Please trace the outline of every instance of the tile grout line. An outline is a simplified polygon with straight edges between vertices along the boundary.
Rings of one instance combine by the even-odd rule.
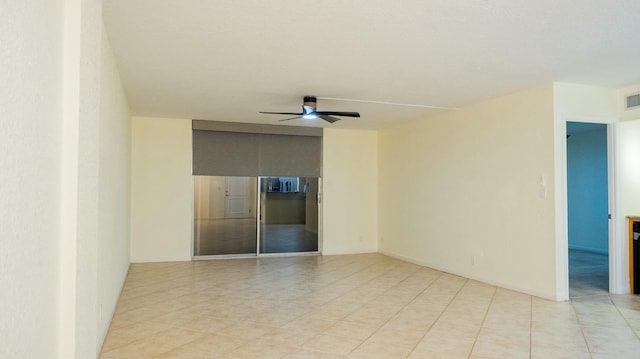
[[[441,333],[448,339],[446,327],[442,333],[436,325],[449,323],[447,312],[456,312],[461,308],[474,317],[462,322],[474,325],[475,331],[465,330],[464,348],[469,348],[468,358],[483,354],[485,341],[478,341],[486,325],[494,328],[493,316],[508,302],[523,310],[521,298],[504,297],[498,286],[477,293],[473,280],[423,266],[413,267],[395,261],[379,260],[375,257],[340,258],[321,262],[284,259],[268,259],[258,266],[243,264],[206,266],[199,262],[195,265],[174,264],[145,266],[131,264],[113,314],[117,319],[111,322],[105,337],[105,343],[111,333],[115,334],[111,346],[101,348],[99,355],[111,358],[115,355],[136,353],[139,342],[148,341],[153,358],[162,358],[206,347],[198,342],[210,335],[224,335],[222,325],[190,325],[185,320],[202,309],[207,311],[207,318],[242,323],[263,308],[278,308],[282,315],[268,315],[256,318],[255,323],[268,332],[268,326],[276,328],[307,315],[323,322],[299,323],[320,334],[331,334],[326,331],[340,323],[362,324],[369,332],[359,331],[357,336],[348,331],[359,328],[346,326],[335,336],[354,339],[349,354],[343,348],[339,355],[375,354],[385,356],[386,350],[381,351],[387,343],[396,343],[394,337],[404,338],[398,345],[398,357],[416,357],[425,350],[444,353],[436,348],[436,334]],[[533,339],[537,339],[537,349],[545,349],[548,340],[534,334],[546,329],[548,319],[556,318],[560,323],[577,324],[582,338],[558,333],[554,337],[576,340],[575,345],[583,347],[579,354],[590,358],[613,353],[601,348],[599,336],[615,326],[626,336],[618,342],[636,344],[640,338],[640,332],[634,329],[637,300],[607,293],[600,296],[582,295],[570,298],[570,307],[547,306],[529,295],[529,359],[536,358],[542,351],[533,352]],[[230,312],[214,310],[227,308],[228,300],[239,300],[248,305],[248,309]],[[166,349],[168,342],[153,351],[153,343],[161,343],[164,337],[181,339],[171,343],[177,347]],[[321,309],[309,315],[304,302],[332,311],[323,317]],[[464,303],[477,300],[479,293],[485,305],[466,310]],[[233,329],[234,338],[255,337],[260,331],[245,334]],[[153,329],[148,324],[159,323],[158,327],[170,326],[157,334],[150,334]],[[306,346],[290,342],[290,355]],[[133,341],[125,344],[127,333],[131,333]],[[313,349],[321,353],[338,354],[338,352]],[[617,343],[616,338],[606,339],[608,345]],[[440,294],[439,300],[430,300],[432,294]],[[213,295],[211,305],[203,305],[210,301],[206,295]],[[408,320],[426,311],[430,314]],[[259,282],[274,280],[271,286]],[[290,302],[292,311],[283,310]],[[248,345],[249,340],[235,349]],[[519,340],[522,350],[526,343]],[[625,335],[628,330],[633,331],[631,336]],[[429,273],[420,268],[429,268]]]
[[[400,311],[399,309],[394,316],[387,320],[384,324],[380,325],[377,329],[366,338],[362,340],[361,340],[360,344],[359,344],[347,354],[347,357],[359,348],[379,330],[393,318]],[[445,274],[444,272],[438,271],[440,274],[437,278],[432,281],[428,286],[415,296],[413,300],[404,306],[403,309],[407,306],[412,302],[421,294],[423,293]],[[417,343],[414,347],[407,355],[408,356],[410,355],[418,344]],[[424,338],[425,333],[421,339]],[[428,332],[430,329],[428,329],[427,334]]]
[[[491,298],[490,304],[488,305],[484,316],[476,335],[476,337],[469,353],[468,358],[471,358],[471,356],[477,343],[480,333],[481,332],[489,312],[493,304],[498,288],[494,286],[494,290],[492,295]]]
[[[532,359],[533,343],[532,341],[533,337],[533,296],[530,296],[530,306],[529,327],[530,331],[529,332],[529,359]]]
[[[640,340],[640,335],[634,329],[629,322],[626,317],[620,310],[620,309],[613,299],[609,296],[610,298],[612,303],[615,307],[617,312],[618,312],[625,322],[633,334]]]
[[[415,350],[420,343],[426,336],[433,327],[438,321],[449,306],[455,299],[458,295],[462,289],[470,280],[465,278],[465,283],[457,290],[456,294],[440,313],[437,317],[432,323],[422,336],[413,347],[407,356],[407,357],[411,355]],[[425,292],[434,283],[439,279],[445,275],[445,272],[441,272],[440,276],[436,279],[419,294],[416,297]]]
[[[576,317],[576,320],[580,328],[581,333],[589,354],[590,358],[593,358],[591,348],[585,334],[584,330],[584,326],[583,326],[577,311],[575,307],[574,301],[570,299],[571,305],[572,308]]]

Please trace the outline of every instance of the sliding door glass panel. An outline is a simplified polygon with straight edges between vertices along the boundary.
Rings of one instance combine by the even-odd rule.
[[[260,253],[279,253],[318,252],[318,206],[317,199],[319,187],[318,177],[260,177]]]
[[[256,254],[257,244],[257,220],[256,216],[257,190],[257,177],[199,176],[194,176],[194,256],[241,254]]]

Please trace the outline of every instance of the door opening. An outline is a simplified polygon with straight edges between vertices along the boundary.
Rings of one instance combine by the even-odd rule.
[[[609,165],[607,124],[567,122],[567,145],[567,210],[568,232],[569,274],[569,296],[572,298],[609,292],[610,285],[609,260],[610,223],[609,196]]]

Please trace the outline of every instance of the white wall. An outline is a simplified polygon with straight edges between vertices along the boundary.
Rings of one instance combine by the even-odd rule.
[[[568,284],[568,233],[567,202],[566,121],[614,124],[619,121],[621,101],[618,90],[610,88],[562,83],[553,83],[555,138],[555,176],[554,185],[555,189],[556,243],[557,289],[557,299],[564,300],[569,299]],[[610,263],[610,271],[614,280],[610,282],[610,288],[615,292],[623,292],[627,274],[619,271],[627,265],[624,253],[625,249],[620,243],[623,227],[623,221],[617,214],[618,210],[614,207],[611,211],[613,218],[609,225],[615,233],[616,240],[609,243],[609,250],[610,258],[614,258]],[[607,150],[616,152],[614,135],[610,135],[608,140],[611,145]],[[616,193],[610,193],[608,198],[613,199]]]
[[[377,252],[378,226],[378,132],[370,131],[342,130],[325,128],[323,140],[323,182],[322,186],[323,196],[323,254],[329,255],[334,254]]]
[[[134,117],[132,121],[132,161],[131,194],[131,262],[182,261],[191,259],[193,196],[193,181],[191,172],[192,150],[191,120],[154,118],[142,118]]]
[[[102,2],[98,0],[66,0],[64,4],[64,63],[62,69],[64,77],[62,99],[63,108],[61,174],[61,239],[59,251],[60,258],[59,337],[59,356],[63,358],[90,358],[96,355],[98,305],[97,301],[98,223],[100,215],[98,204],[99,141],[101,90],[102,18]]]
[[[640,216],[640,119],[637,120],[620,122],[620,152],[621,182],[622,216]],[[625,236],[625,239],[629,237]]]
[[[620,139],[620,157],[619,161],[621,174],[620,191],[622,216],[640,216],[640,107],[633,110],[624,110],[625,99],[627,95],[640,93],[640,85],[635,85],[620,89],[619,96],[621,99],[621,121],[619,125]]]
[[[611,88],[557,82],[553,84],[554,94],[554,111],[556,116],[566,121],[610,123],[616,121],[620,115],[620,110],[621,98],[618,90]]]
[[[640,85],[634,85],[622,88],[618,91],[618,95],[620,99],[620,106],[619,104],[621,115],[621,121],[631,121],[640,119],[640,107],[636,107],[635,109],[629,110],[625,110],[626,100],[626,96],[640,93]]]
[[[380,199],[379,203],[380,235],[380,252],[438,269],[548,298],[556,298],[554,195],[553,187],[554,169],[554,145],[553,88],[549,85],[470,105],[456,111],[445,112],[380,131],[379,138]]]
[[[60,1],[38,0],[32,1],[3,1],[0,8],[0,127],[0,358],[55,358],[58,347],[58,264],[59,226],[61,118],[62,52],[62,6]]]
[[[99,168],[98,207],[99,211],[98,226],[97,277],[98,289],[97,302],[98,308],[97,349],[100,349],[109,327],[129,266],[129,242],[131,154],[131,117],[126,99],[105,30],[103,32],[101,78],[101,96],[99,140]]]
[[[0,14],[0,84],[0,118],[2,122],[0,161],[0,255],[0,308],[0,358],[90,358],[96,356],[97,344],[102,340],[97,327],[104,329],[108,324],[108,318],[98,323],[98,301],[112,307],[117,296],[117,280],[111,281],[127,265],[128,253],[121,252],[98,256],[99,239],[112,240],[112,236],[99,230],[100,222],[106,227],[117,222],[126,227],[128,202],[125,191],[119,203],[100,202],[100,192],[127,187],[127,145],[128,139],[116,130],[127,126],[127,111],[121,89],[117,88],[116,73],[112,63],[105,73],[100,71],[103,63],[101,0],[60,0],[52,1],[4,2]],[[98,274],[98,262],[114,266],[110,275]],[[112,182],[99,186],[99,171]],[[101,89],[101,80],[108,81]],[[126,234],[119,240],[127,242]]]

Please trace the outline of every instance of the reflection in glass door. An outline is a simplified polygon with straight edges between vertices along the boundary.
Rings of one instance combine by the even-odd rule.
[[[318,204],[319,178],[295,177],[260,177],[260,253],[284,253],[307,252],[318,252]]]
[[[201,176],[194,176],[194,256],[242,254],[256,254],[257,246],[257,209],[257,177]]]

